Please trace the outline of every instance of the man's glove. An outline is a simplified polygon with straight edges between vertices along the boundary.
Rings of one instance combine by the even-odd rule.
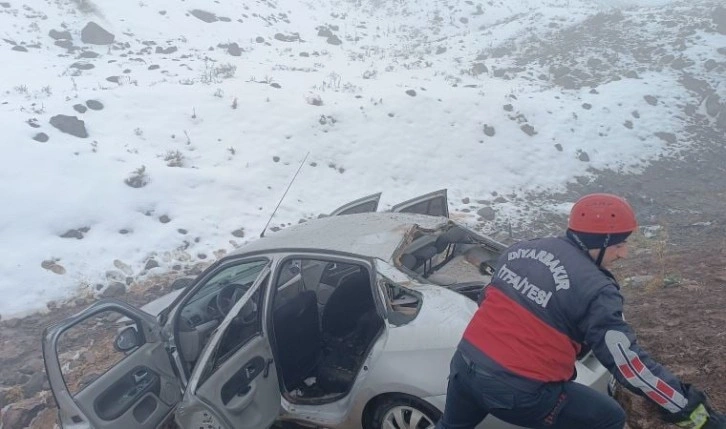
[[[683,410],[677,413],[663,413],[663,420],[673,423],[682,428],[687,429],[726,429],[726,417],[723,415],[714,411],[710,406],[704,393],[689,385],[684,385],[688,393],[688,404]]]

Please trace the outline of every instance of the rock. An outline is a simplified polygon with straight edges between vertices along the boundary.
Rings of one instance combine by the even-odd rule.
[[[171,220],[171,218],[167,215],[166,214],[159,217],[159,221],[163,224],[169,223]]]
[[[469,204],[471,200],[470,199],[469,197],[466,197],[462,199],[462,203],[465,204]]]
[[[489,207],[483,207],[477,211],[477,214],[481,217],[486,220],[492,221],[496,218],[496,214],[493,208]]]
[[[407,90],[406,89],[406,94],[412,97],[415,97],[417,94],[415,90],[411,89]]]
[[[179,49],[175,46],[171,46],[166,48],[163,48],[159,46],[158,45],[155,49],[155,53],[160,54],[170,54],[175,52]]]
[[[265,41],[265,39],[263,37],[259,36],[257,37],[256,37],[255,41],[258,43],[264,43]]]
[[[657,132],[656,131],[655,136],[665,141],[670,144],[674,144],[677,140],[676,136],[672,133],[666,132]]]
[[[89,63],[83,62],[76,62],[70,65],[71,68],[75,68],[79,70],[90,70],[96,67],[95,66],[95,65]]]
[[[207,23],[212,23],[218,21],[218,19],[215,14],[202,10],[198,9],[194,9],[189,12],[195,17]]]
[[[328,27],[324,26],[319,26],[317,36],[328,38],[334,35],[333,33]]]
[[[81,228],[79,229],[70,229],[60,236],[62,238],[75,238],[80,240],[84,237],[84,233],[88,231],[90,229]]]
[[[507,104],[503,106],[503,109],[508,112],[512,112],[513,110],[513,105],[511,104]]]
[[[54,29],[51,29],[49,33],[50,37],[56,40],[72,40],[71,32],[67,31],[58,31]]]
[[[119,83],[119,76],[110,76],[106,78],[106,82],[107,81],[114,83]]]
[[[496,133],[495,128],[486,124],[485,124],[483,128],[484,134],[492,138]]]
[[[657,105],[658,100],[657,99],[656,97],[649,95],[644,96],[644,98],[647,103],[653,106]]]
[[[244,228],[239,228],[239,229],[232,231],[231,235],[232,234],[235,237],[241,238],[245,237],[245,233]]]
[[[342,40],[336,35],[331,35],[331,36],[327,38],[326,42],[329,44],[334,45],[340,45],[342,44]]]
[[[81,104],[75,104],[73,107],[73,109],[79,113],[84,113],[87,111],[87,107],[85,105]]]
[[[281,88],[281,85],[278,83],[274,82],[269,85],[274,88],[279,89]]]
[[[93,22],[89,22],[81,31],[81,40],[85,43],[89,44],[102,45],[109,45],[113,43],[116,37],[111,33],[107,31],[97,24]]]
[[[583,103],[582,106],[582,108],[586,110],[590,110],[592,107],[593,106],[589,103]]]
[[[721,109],[720,97],[717,93],[713,93],[707,98],[705,103],[706,107],[707,114],[712,117],[716,117],[720,113]]]
[[[563,150],[563,146],[559,143],[555,144],[554,147],[555,147],[557,151],[562,152]]]
[[[712,89],[710,85],[707,81],[695,78],[688,74],[684,74],[679,81],[685,88],[698,94],[704,96],[711,93]]]
[[[704,63],[704,67],[708,73],[709,72],[710,72],[718,66],[718,64],[715,60],[711,59],[709,59]]]
[[[30,398],[22,401],[11,404],[4,412],[2,416],[1,427],[8,429],[19,429],[27,427],[30,423],[46,406],[41,398]]]
[[[471,71],[472,75],[477,76],[488,72],[489,71],[485,64],[481,63],[474,63],[471,69]]]
[[[117,297],[123,295],[126,291],[126,287],[125,283],[117,282],[111,282],[105,289],[101,294],[101,298],[108,298]]]
[[[23,52],[28,52],[27,48],[24,47],[19,45],[16,45],[12,47],[13,52],[14,51]]]
[[[152,258],[148,260],[147,259],[144,270],[150,270],[154,268],[160,267],[159,263],[154,259]]]
[[[627,128],[630,129],[633,129],[634,125],[632,121],[628,120],[627,119],[623,125]]]
[[[227,47],[227,51],[230,55],[235,56],[241,56],[242,50],[237,43],[232,43]]]
[[[158,65],[150,65],[148,68],[148,70],[156,70],[160,68],[160,66]]]
[[[80,120],[75,116],[59,115],[55,115],[50,120],[50,124],[62,132],[81,138],[87,138],[88,136],[84,121]]]
[[[96,58],[100,55],[99,54],[93,51],[88,51],[88,50],[80,53],[79,57],[82,58],[89,59]]]
[[[627,278],[623,282],[625,286],[630,287],[637,288],[641,288],[647,285],[654,280],[655,277],[651,275],[640,275]]]
[[[589,162],[590,160],[590,158],[587,152],[583,151],[580,151],[578,154],[578,159],[583,162]]]
[[[717,30],[721,34],[726,34],[726,8],[722,6],[718,6],[714,11],[712,17]]]
[[[281,33],[276,33],[274,36],[275,39],[280,41],[287,42],[292,42],[299,41],[300,39],[298,34],[289,35],[285,35]]]
[[[33,140],[44,143],[45,141],[46,143],[49,139],[49,136],[46,134],[42,132],[40,132],[33,137]]]
[[[100,102],[96,100],[86,100],[86,105],[89,109],[98,111],[103,109],[104,105]]]
[[[72,41],[68,40],[58,40],[54,42],[55,45],[68,50],[69,50],[75,47]]]
[[[24,397],[29,398],[34,396],[41,391],[46,389],[47,383],[47,379],[44,372],[35,372],[30,378],[22,387]]]
[[[537,134],[537,133],[532,125],[528,124],[525,124],[520,127],[520,128],[523,132],[530,136],[533,136]]]
[[[447,48],[443,46],[439,46],[438,48],[437,46],[436,54],[439,55],[444,53],[447,52]]]

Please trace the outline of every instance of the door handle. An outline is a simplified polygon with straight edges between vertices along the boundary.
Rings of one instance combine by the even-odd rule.
[[[270,369],[270,365],[275,361],[271,358],[270,358],[266,360],[265,366],[263,372],[263,378],[267,378],[269,375]]]

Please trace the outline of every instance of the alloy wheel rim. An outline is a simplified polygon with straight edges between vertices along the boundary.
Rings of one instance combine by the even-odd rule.
[[[395,406],[384,415],[382,429],[419,429],[434,428],[434,423],[422,411],[410,406]]]

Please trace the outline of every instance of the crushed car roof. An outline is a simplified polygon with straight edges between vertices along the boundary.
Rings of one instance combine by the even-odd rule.
[[[405,213],[375,212],[320,218],[286,228],[249,243],[236,250],[233,254],[240,254],[264,251],[277,251],[287,249],[316,249],[327,251],[345,252],[389,261],[408,231],[417,225],[425,229],[435,229],[449,222],[448,218]]]

